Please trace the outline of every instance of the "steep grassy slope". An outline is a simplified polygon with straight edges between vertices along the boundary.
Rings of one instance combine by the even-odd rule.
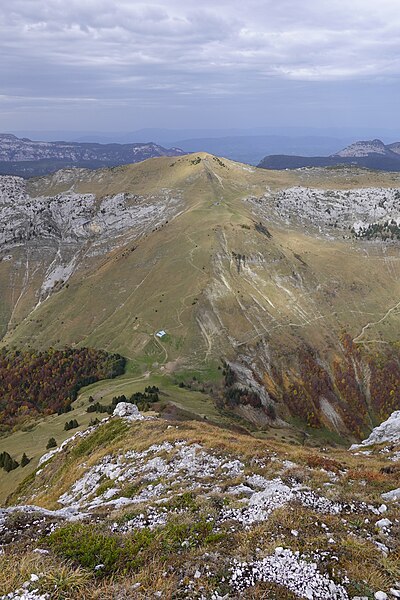
[[[72,276],[33,311],[35,292],[32,278],[40,276],[40,260],[30,274],[29,282],[9,263],[0,262],[3,281],[15,277],[14,299],[6,295],[6,305],[18,305],[3,343],[37,347],[67,344],[91,346],[117,351],[150,370],[189,368],[204,370],[222,358],[230,361],[242,384],[252,385],[258,392],[265,407],[273,401],[284,419],[306,418],[310,426],[321,426],[358,436],[380,418],[379,407],[370,407],[366,391],[361,423],[349,423],[343,411],[350,398],[349,391],[341,390],[333,364],[347,353],[340,338],[346,332],[358,345],[396,341],[399,322],[398,307],[400,292],[398,244],[356,240],[341,224],[328,230],[325,222],[306,224],[280,217],[274,208],[270,194],[297,185],[331,190],[399,186],[399,176],[345,169],[280,173],[266,172],[204,154],[177,158],[153,159],[137,165],[96,172],[72,171],[29,182],[31,196],[62,194],[72,188],[76,194],[93,193],[99,198],[123,192],[140,195],[147,202],[163,204],[166,197],[179,196],[179,203],[171,216],[136,230],[136,223],[113,245],[97,246],[97,252],[83,251]],[[316,403],[301,374],[308,349],[315,353],[314,360],[328,377],[330,399],[322,389]],[[250,407],[236,406],[230,408],[249,420],[271,422]],[[303,401],[289,404],[296,384],[303,386],[295,391]],[[366,357],[360,357],[360,369],[369,369]],[[160,339],[154,334],[162,328],[168,334]],[[14,252],[25,252],[18,246]]]

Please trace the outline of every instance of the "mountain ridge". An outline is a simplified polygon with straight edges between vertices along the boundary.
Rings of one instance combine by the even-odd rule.
[[[360,141],[355,142],[335,153],[328,156],[315,156],[311,157],[284,155],[270,155],[263,158],[258,165],[260,168],[283,169],[290,168],[323,167],[333,167],[351,165],[358,166],[363,168],[390,171],[400,171],[400,141],[385,145],[379,138],[374,140]]]
[[[0,414],[0,426],[9,416],[8,429],[0,438],[0,546],[0,594],[9,599],[54,600],[62,597],[104,600],[159,597],[206,600],[273,598],[318,600],[397,597],[399,536],[399,412],[400,350],[397,333],[400,323],[400,174],[367,171],[357,168],[266,171],[203,153],[159,158],[110,169],[66,169],[42,178],[0,177],[0,341],[5,395]],[[100,356],[111,373],[97,372]],[[58,387],[58,412],[49,383]],[[78,382],[76,367],[88,367]]]
[[[371,141],[357,141],[336,153],[332,156],[345,157],[358,157],[375,155],[376,154],[390,157],[397,156],[398,152],[393,151],[392,148],[398,148],[400,145],[399,141],[386,145],[379,139],[375,139]]]
[[[311,600],[355,600],[361,594],[377,598],[397,596],[398,548],[397,464],[398,444],[371,446],[365,451],[328,448],[315,448],[270,440],[260,440],[214,427],[206,422],[170,421],[139,413],[132,404],[129,413],[121,402],[112,417],[80,430],[38,461],[41,449],[36,447],[34,463],[24,467],[31,472],[8,499],[7,506],[0,510],[0,537],[5,552],[0,556],[0,589],[11,599],[48,600],[62,596],[78,599],[84,593],[88,600],[122,598],[146,599],[153,597],[214,600],[274,598],[292,600],[301,597]]]
[[[150,158],[164,156],[177,156],[185,154],[182,150],[175,148],[166,148],[153,142],[121,144],[113,143],[103,144],[92,142],[66,142],[62,141],[54,142],[33,141],[27,138],[19,138],[12,134],[0,134],[0,173],[28,177],[45,174],[67,167],[87,167],[92,168],[109,167],[138,162]]]
[[[287,421],[304,420],[310,428],[324,428],[356,440],[392,407],[385,386],[391,385],[392,376],[376,368],[367,346],[377,339],[389,344],[387,351],[397,366],[393,333],[397,324],[398,284],[394,275],[400,262],[396,223],[385,230],[385,222],[400,223],[397,197],[399,177],[354,170],[344,176],[342,171],[268,172],[203,153],[180,157],[165,157],[114,169],[62,171],[54,175],[28,181],[3,178],[3,223],[0,271],[3,293],[2,305],[3,345],[41,347],[69,345],[91,346],[120,353],[132,360],[138,370],[206,371],[219,365],[222,358],[234,374],[233,383],[225,388],[222,406],[258,427],[272,426],[269,405],[276,406],[279,418]],[[368,369],[375,374],[369,385],[345,388],[342,379],[353,383]],[[316,400],[312,391],[317,380],[324,383]],[[378,404],[370,403],[371,385],[375,391]],[[167,333],[164,339],[154,335],[162,329]],[[344,254],[346,261],[343,265],[335,257]]]

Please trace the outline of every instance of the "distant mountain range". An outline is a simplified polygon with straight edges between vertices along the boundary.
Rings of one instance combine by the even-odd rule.
[[[136,163],[151,158],[166,156],[179,156],[192,152],[209,152],[238,161],[256,165],[261,168],[276,170],[310,167],[334,167],[340,165],[349,165],[386,171],[400,171],[400,141],[386,145],[380,140],[358,141],[335,153],[331,153],[340,143],[344,144],[348,141],[331,138],[304,137],[294,138],[282,136],[263,135],[255,136],[230,136],[219,138],[192,138],[170,143],[165,146],[153,142],[125,143],[110,143],[71,141],[37,141],[7,133],[0,135],[0,175],[17,175],[26,178],[50,174],[61,169],[73,167],[94,169]],[[267,155],[259,162],[266,150],[276,153]],[[313,151],[316,155],[310,156]]]
[[[301,168],[308,167],[332,167],[342,165],[350,165],[372,169],[388,171],[400,171],[400,141],[386,145],[379,139],[365,141],[358,141],[346,147],[342,150],[329,156],[314,156],[272,155],[266,156],[257,167],[276,170]]]
[[[284,154],[309,156],[328,155],[351,142],[358,137],[350,134],[337,136],[302,130],[290,132],[282,131],[269,132],[260,127],[256,130],[211,130],[205,129],[177,130],[144,129],[131,132],[100,133],[86,132],[13,132],[17,138],[26,138],[58,143],[61,139],[69,145],[79,143],[112,146],[116,144],[126,146],[132,145],[147,144],[149,140],[165,148],[178,148],[187,153],[196,152],[207,152],[218,156],[253,165],[257,165],[266,154]]]
[[[109,167],[139,162],[149,158],[164,156],[178,156],[186,153],[177,148],[165,148],[154,143],[106,144],[77,142],[66,142],[62,141],[56,142],[34,141],[27,138],[19,138],[11,134],[0,134],[0,174],[17,175],[28,177],[47,174],[66,167],[79,167],[94,168]]]

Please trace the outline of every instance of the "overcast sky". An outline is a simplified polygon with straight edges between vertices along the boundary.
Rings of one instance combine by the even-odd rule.
[[[187,128],[281,126],[390,128],[398,123],[400,106],[400,0],[165,0],[142,2],[131,0],[0,0],[0,131],[68,129],[75,130],[128,131],[145,127]]]

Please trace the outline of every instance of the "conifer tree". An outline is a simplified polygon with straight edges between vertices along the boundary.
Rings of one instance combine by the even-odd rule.
[[[21,460],[21,467],[25,467],[29,463],[31,459],[27,457],[26,453],[24,452],[22,457]]]

